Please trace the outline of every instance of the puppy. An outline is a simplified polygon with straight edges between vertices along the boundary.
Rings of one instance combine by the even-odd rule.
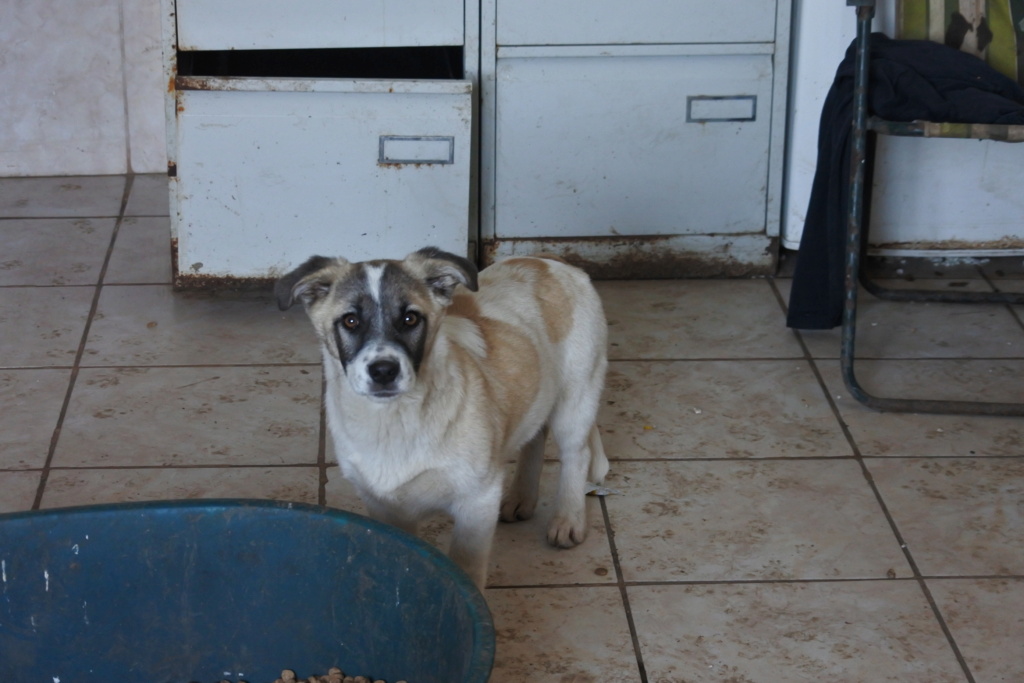
[[[555,513],[548,530],[549,542],[565,549],[585,540],[585,491],[587,480],[601,482],[609,468],[595,420],[605,375],[607,328],[600,300],[586,273],[555,259],[514,257],[479,271],[467,259],[427,247],[403,259],[351,263],[342,258],[313,257],[277,282],[275,292],[282,311],[301,300],[321,342],[326,385],[325,411],[342,473],[355,485],[371,516],[413,533],[422,517],[444,511],[455,521],[449,555],[483,589],[497,517],[510,522],[530,518],[536,508],[546,434],[549,430],[558,446],[561,466]],[[514,481],[502,499],[504,463],[518,458]]]

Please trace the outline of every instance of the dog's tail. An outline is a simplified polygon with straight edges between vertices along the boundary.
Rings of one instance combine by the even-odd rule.
[[[609,471],[609,464],[604,449],[600,433],[596,424],[592,428],[589,435],[590,463],[588,477],[588,481],[597,484],[603,483],[604,479]]]

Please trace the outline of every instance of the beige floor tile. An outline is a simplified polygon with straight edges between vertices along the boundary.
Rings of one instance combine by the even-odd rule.
[[[320,363],[319,347],[311,325],[300,307],[281,313],[269,293],[232,294],[226,293],[173,292],[170,286],[112,286],[104,287],[83,360],[84,365],[181,365],[271,363]]]
[[[593,497],[587,498],[589,526],[588,536],[583,544],[571,549],[553,548],[546,541],[547,526],[553,514],[553,502],[557,484],[558,463],[546,463],[541,483],[540,500],[536,513],[532,519],[509,524],[497,522],[499,511],[495,510],[496,529],[488,579],[488,586],[524,586],[615,583],[616,577],[599,500]],[[365,515],[366,511],[353,486],[342,477],[338,468],[334,466],[327,469],[326,505]],[[438,516],[425,521],[420,530],[420,536],[443,551],[447,551],[450,541],[452,524],[446,517]]]
[[[148,174],[146,175],[138,175],[134,178],[125,211],[125,216],[169,216],[169,178],[164,174]]]
[[[326,468],[325,502],[327,506],[356,513],[364,516],[368,514],[365,506],[359,498],[354,486],[342,476],[340,469],[335,463]],[[327,462],[333,462],[329,456]]]
[[[116,219],[83,219],[38,219],[0,220],[0,235],[6,255],[0,263],[0,285],[34,285],[38,286],[97,285]],[[53,247],[57,244],[61,245],[60,250]]]
[[[865,293],[858,306],[856,352],[858,358],[1024,358],[1024,331],[1003,304],[960,304],[914,303],[880,301]],[[814,358],[838,358],[840,354],[840,328],[826,331],[800,331],[810,352]]]
[[[878,268],[871,275],[872,281],[885,288],[900,289],[914,289],[934,291],[972,291],[976,292],[993,291],[991,286],[982,276],[976,265],[955,265],[938,269],[929,264],[913,263],[905,266],[892,264]],[[793,280],[789,277],[777,277],[772,280],[787,306],[791,295]],[[861,306],[872,307],[880,300],[862,287],[858,295],[858,312]],[[899,310],[897,305],[893,310]]]
[[[1007,279],[998,279],[995,283],[999,291],[1019,293],[1024,292],[1024,271],[1015,274]]]
[[[843,383],[839,362],[818,363],[822,375],[861,453],[866,456],[1024,456],[1024,421],[1018,418],[900,413],[884,413],[866,407],[850,396]],[[880,396],[950,400],[1023,401],[1024,360],[983,361],[975,360],[904,361],[859,361],[854,365],[858,380],[864,388]]]
[[[606,499],[623,575],[626,581],[728,581],[908,577],[911,572],[890,528],[854,460],[730,461],[616,463],[606,482],[622,493]]]
[[[4,178],[0,186],[0,217],[109,217],[118,215],[123,197],[126,179],[123,175],[104,176],[79,176]]]
[[[488,589],[486,597],[494,619],[497,641],[495,664],[490,683],[614,683],[634,683],[639,680],[638,668],[619,590],[615,587],[564,587],[558,588],[515,589]]]
[[[0,513],[20,512],[31,509],[40,481],[41,473],[37,471],[27,472],[8,472],[0,471],[0,490],[4,491],[0,498]]]
[[[1024,280],[1024,258],[1019,256],[996,257],[986,259],[979,265],[979,269],[989,277],[995,279],[1000,280],[1004,282],[1008,280]]]
[[[780,308],[767,280],[679,280],[675,281],[612,281],[595,283],[603,299],[609,324],[609,357],[619,359],[650,359],[801,358],[803,354],[793,333],[785,328]]]
[[[56,470],[50,473],[42,503],[43,508],[141,501],[210,498],[239,498],[272,499],[316,504],[319,476],[317,467],[234,467],[230,468],[184,468],[88,469]]]
[[[1024,293],[1024,271],[1013,274],[1013,279],[1003,279],[996,282],[997,288],[1001,291],[1015,293]],[[1012,309],[1018,321],[1024,326],[1024,304],[1014,304]]]
[[[219,367],[211,368],[153,368],[85,369],[80,372],[61,432],[54,460],[54,466],[223,465],[263,465],[316,463],[319,437],[320,375],[316,369],[297,367]]]
[[[953,653],[917,584],[910,581],[873,581],[772,584],[663,586],[629,587],[629,599],[649,680],[669,682],[732,681],[873,681],[936,683],[942,681],[957,682],[965,680]]]
[[[598,418],[607,454],[612,458],[730,458],[852,455],[852,451],[835,416],[824,399],[823,391],[810,367],[803,361],[736,361],[614,362],[610,364],[604,398]]]
[[[935,280],[935,286],[959,288],[966,282],[971,283],[982,280],[980,264],[969,259],[922,259],[903,257],[869,257],[865,265],[872,279],[903,282],[908,286],[926,288]]]
[[[14,370],[0,371],[0,469],[42,468],[45,464],[53,432],[57,424],[70,379],[70,370]]]
[[[1024,680],[1024,660],[1021,637],[1024,632],[1024,579],[1005,579],[930,580],[928,584],[934,598],[977,683]]]
[[[168,284],[172,281],[170,234],[170,219],[166,217],[125,218],[120,226],[104,281],[108,284],[122,284],[153,283]]]
[[[892,516],[920,570],[925,576],[1014,575],[1024,574],[1024,459],[914,459],[871,459],[868,466]]]
[[[94,294],[94,287],[0,287],[0,339],[4,340],[0,358],[0,367],[45,367],[73,365],[79,347]]]

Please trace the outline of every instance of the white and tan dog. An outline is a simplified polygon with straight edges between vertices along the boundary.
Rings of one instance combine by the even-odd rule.
[[[507,521],[530,518],[536,507],[546,433],[550,430],[559,448],[561,468],[555,512],[547,534],[551,544],[571,548],[586,537],[585,492],[587,480],[601,482],[609,469],[595,420],[605,375],[607,327],[599,298],[585,273],[560,261],[544,258],[511,258],[479,272],[467,259],[427,247],[400,261],[353,262],[316,256],[278,281],[275,291],[282,310],[301,300],[321,341],[326,383],[326,416],[342,472],[357,488],[371,515],[415,534],[419,519],[443,511],[455,520],[449,556],[482,588],[486,581],[489,553],[498,516]],[[504,463],[518,456],[519,462],[510,490],[502,499]]]

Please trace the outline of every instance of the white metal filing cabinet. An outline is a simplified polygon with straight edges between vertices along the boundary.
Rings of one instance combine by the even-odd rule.
[[[651,277],[768,272],[772,268],[779,231],[790,14],[789,0],[725,0],[713,3],[688,0],[495,0],[483,3],[481,64],[482,110],[481,233],[484,259],[543,250],[558,253],[602,276]]]
[[[169,81],[167,103],[169,172],[171,176],[172,232],[176,250],[175,283],[184,287],[273,278],[314,254],[341,255],[354,260],[400,256],[428,244],[466,255],[477,226],[470,222],[471,150],[474,72],[478,61],[478,17],[464,10],[463,0],[290,0],[163,0],[166,69]]]
[[[632,0],[481,0],[164,0],[173,221],[178,285],[242,278],[270,279],[313,253],[340,254],[355,259],[398,256],[429,243],[490,262],[501,256],[543,251],[558,253],[601,277],[659,277],[763,273],[771,270],[779,234],[791,0]]]

